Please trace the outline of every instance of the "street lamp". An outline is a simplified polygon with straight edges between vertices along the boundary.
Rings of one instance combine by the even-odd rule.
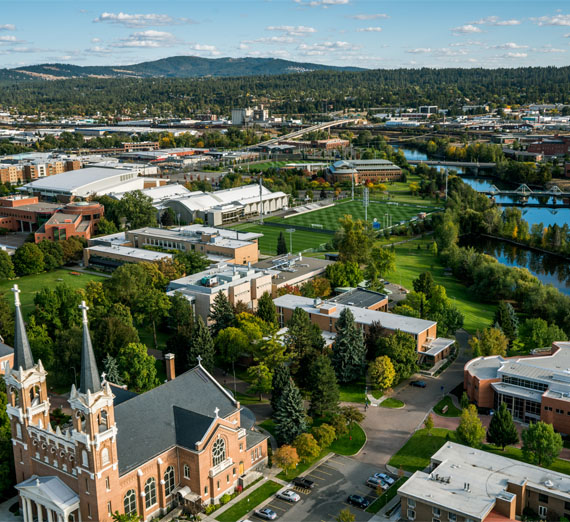
[[[291,254],[293,253],[292,240],[292,235],[295,231],[297,229],[292,228],[288,228],[287,230],[286,228],[286,232],[288,232],[290,236],[290,250]]]

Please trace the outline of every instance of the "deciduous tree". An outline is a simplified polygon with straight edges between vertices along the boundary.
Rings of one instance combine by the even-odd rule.
[[[336,438],[336,433],[334,427],[325,423],[317,427],[312,427],[311,432],[317,441],[320,447],[325,448],[329,447]]]
[[[376,385],[380,390],[385,390],[391,387],[394,381],[396,374],[393,364],[388,356],[380,356],[370,363],[369,368],[369,373],[372,383]]]
[[[277,325],[278,321],[276,308],[274,303],[269,292],[264,292],[264,294],[259,298],[258,303],[257,311],[256,312],[258,317],[267,323],[271,323]]]
[[[267,394],[271,391],[272,379],[272,373],[265,363],[261,362],[259,364],[248,368],[247,373],[251,380],[251,385],[249,390],[253,393],[259,394],[259,400],[263,400],[263,394]]]
[[[500,329],[494,328],[487,328],[481,332],[477,331],[476,335],[469,340],[469,343],[473,350],[473,356],[476,357],[481,356],[500,355],[505,356],[507,351],[508,344],[508,340],[504,333]]]
[[[0,375],[0,496],[5,497],[15,483],[13,464],[14,460],[13,455],[12,442],[11,423],[6,411],[7,405],[7,398],[5,380]]]
[[[148,196],[144,195],[140,190],[125,193],[117,206],[117,210],[120,216],[124,218],[129,229],[135,229],[147,226],[152,226],[156,224],[156,218],[157,212],[152,203],[152,199]]]
[[[293,446],[297,449],[297,453],[302,461],[309,461],[317,457],[320,453],[321,449],[312,434],[308,433],[303,433],[298,435],[293,442]]]
[[[14,270],[18,276],[37,274],[45,270],[44,255],[38,246],[34,243],[25,243],[17,249],[13,256]]]
[[[157,386],[159,383],[157,375],[154,357],[148,355],[146,346],[141,343],[131,343],[119,352],[117,359],[120,368],[122,372],[121,378],[127,385],[129,389],[139,393],[147,391]]]
[[[14,266],[10,255],[4,250],[0,250],[0,279],[11,279],[15,277]]]
[[[283,469],[286,475],[293,469],[297,466],[300,460],[296,448],[290,445],[283,445],[274,452],[272,457],[272,461],[274,465]]]
[[[394,367],[396,374],[398,380],[402,380],[407,378],[417,371],[417,347],[415,338],[409,334],[397,330],[394,334],[378,338],[376,343],[377,349],[377,354],[380,356],[384,355],[389,357]]]
[[[462,410],[460,423],[456,431],[458,438],[467,445],[478,448],[485,437],[485,429],[482,425],[481,421],[478,416],[476,405],[470,404],[466,409]]]
[[[433,417],[431,413],[430,412],[424,421],[424,426],[428,433],[428,435],[431,435],[431,430],[432,430],[434,426],[434,422]]]
[[[544,319],[538,318],[531,318],[525,320],[520,327],[519,331],[520,339],[524,345],[525,349],[529,351],[537,348],[550,347],[553,341],[566,341],[568,338],[565,332],[555,324],[549,324]]]
[[[354,220],[350,214],[343,217],[339,218],[339,226],[334,239],[334,245],[338,248],[340,261],[347,261],[354,262],[358,264],[365,264],[369,262],[371,252],[373,243],[373,235],[371,229],[368,224],[361,220]]]
[[[523,456],[530,462],[539,466],[549,466],[559,455],[563,445],[561,435],[555,432],[552,425],[539,420],[539,422],[531,423],[529,427],[522,432],[522,448]]]

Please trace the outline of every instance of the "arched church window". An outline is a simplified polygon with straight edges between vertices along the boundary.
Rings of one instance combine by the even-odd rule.
[[[22,432],[20,423],[16,423],[16,434],[17,438],[21,439],[22,437]]]
[[[19,405],[19,392],[17,388],[12,386],[10,389],[10,402],[13,407],[18,407]]]
[[[165,474],[164,475],[165,491],[165,495],[168,496],[171,494],[175,486],[175,474],[173,466],[169,466],[166,470]]]
[[[136,503],[136,494],[134,489],[132,489],[127,491],[127,492],[124,496],[124,508],[125,514],[137,514]]]
[[[30,402],[32,407],[37,405],[41,402],[40,395],[40,387],[37,385],[31,387],[30,390]]]
[[[78,420],[77,425],[77,427],[78,431],[83,432],[85,431],[86,424],[86,420],[85,416],[81,411],[77,411],[76,416]]]
[[[86,450],[82,450],[82,466],[86,468],[90,467],[89,466],[88,455]]]
[[[101,410],[98,415],[98,423],[99,433],[106,431],[108,428],[108,416],[106,411],[105,410]]]
[[[146,481],[144,489],[145,495],[145,505],[147,509],[156,504],[156,482],[155,478],[151,477]]]
[[[102,466],[108,465],[110,461],[109,456],[109,452],[107,448],[103,448],[102,452],[101,453],[101,462]]]
[[[212,448],[213,462],[213,467],[222,462],[226,459],[226,447],[224,439],[218,438],[214,443]]]

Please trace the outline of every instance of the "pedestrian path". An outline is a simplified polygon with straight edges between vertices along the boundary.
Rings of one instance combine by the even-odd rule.
[[[10,507],[14,504],[18,504],[18,497],[16,496],[0,504],[0,521],[5,522],[18,522],[23,521],[23,517],[19,515],[15,515],[10,511]]]

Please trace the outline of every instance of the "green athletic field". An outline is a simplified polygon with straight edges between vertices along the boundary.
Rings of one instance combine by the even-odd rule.
[[[259,238],[258,242],[261,253],[269,255],[276,255],[277,240],[280,232],[284,233],[288,249],[290,244],[290,236],[284,228],[267,225],[262,225],[251,223],[244,223],[230,227],[233,229],[246,232],[262,233],[263,237]],[[294,253],[312,248],[316,248],[320,245],[332,241],[333,237],[331,234],[298,230],[292,234],[292,244]]]
[[[349,213],[355,219],[364,219],[365,215],[364,209],[362,201],[354,201],[340,202],[334,206],[306,213],[286,219],[280,218],[269,218],[277,222],[286,224],[310,227],[314,224],[318,224],[322,225],[324,229],[335,230],[338,228],[338,219]],[[368,221],[372,222],[375,217],[378,220],[382,227],[384,215],[389,213],[392,217],[392,225],[395,225],[402,221],[407,221],[422,211],[428,212],[433,211],[433,207],[415,206],[417,205],[409,206],[390,204],[371,200],[368,209]]]

